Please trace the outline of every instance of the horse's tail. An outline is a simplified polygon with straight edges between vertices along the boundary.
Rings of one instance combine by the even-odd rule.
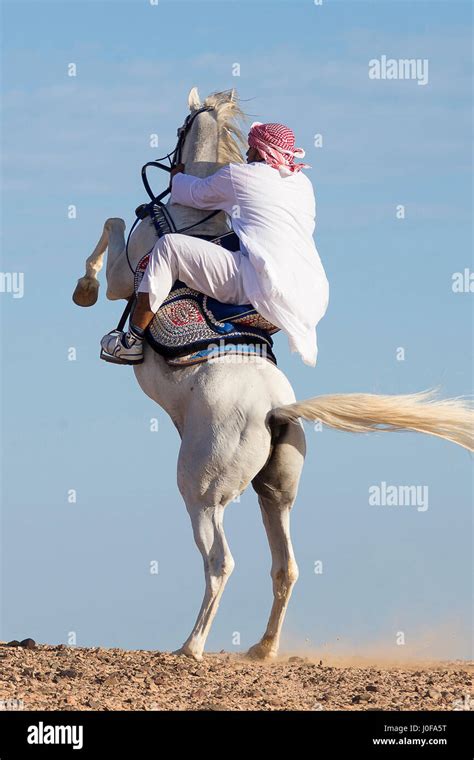
[[[270,412],[271,417],[277,424],[287,421],[294,421],[300,418],[319,421],[324,425],[338,430],[357,433],[385,431],[414,431],[436,436],[453,442],[471,451],[474,451],[474,411],[470,402],[463,398],[436,399],[434,391],[430,390],[417,393],[404,395],[381,395],[360,393],[327,395],[316,397],[275,408]]]

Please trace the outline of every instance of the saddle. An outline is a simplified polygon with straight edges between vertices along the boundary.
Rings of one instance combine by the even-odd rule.
[[[260,356],[277,364],[273,351],[273,341],[271,336],[280,329],[264,318],[249,304],[241,304],[237,305],[220,302],[197,291],[177,280],[147,329],[145,335],[147,341],[152,348],[166,359],[169,364],[176,366],[187,366],[212,359],[228,356]],[[212,242],[232,250],[238,250],[239,241],[235,233],[231,232],[217,238],[211,238]],[[148,263],[150,252],[140,260],[135,273],[135,293],[137,291]]]

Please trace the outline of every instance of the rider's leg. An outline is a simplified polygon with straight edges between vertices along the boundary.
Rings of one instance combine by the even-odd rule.
[[[170,234],[161,238],[154,247],[140,285],[136,305],[131,316],[129,329],[126,333],[105,336],[101,344],[107,353],[126,363],[138,363],[143,360],[143,351],[142,342],[146,328],[167,296],[176,280],[180,280],[190,287],[226,303],[244,303],[248,300],[243,287],[240,265],[242,255],[239,251],[233,252],[211,242],[180,234]]]
[[[130,325],[141,330],[145,330],[155,315],[156,312],[152,311],[150,307],[150,302],[148,293],[144,292],[139,292],[137,295],[137,299],[130,320]]]
[[[160,239],[153,250],[147,267],[138,290],[149,294],[151,311],[156,312],[167,296],[176,280],[180,280],[190,287],[226,303],[245,303],[246,297],[242,282],[240,265],[242,256],[240,251],[232,252],[212,242],[181,234],[169,234]]]

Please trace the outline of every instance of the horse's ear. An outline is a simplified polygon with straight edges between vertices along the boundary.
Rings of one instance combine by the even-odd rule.
[[[231,102],[233,101],[237,101],[238,97],[235,88],[232,88],[229,92],[228,96],[228,100]]]
[[[200,108],[201,104],[199,95],[197,87],[193,87],[190,91],[188,95],[188,103],[190,110],[196,110]]]

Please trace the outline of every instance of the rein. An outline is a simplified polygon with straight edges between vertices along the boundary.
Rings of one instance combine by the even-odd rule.
[[[204,106],[187,116],[183,125],[178,130],[178,139],[174,150],[155,161],[148,162],[142,167],[141,176],[146,191],[151,200],[149,203],[140,205],[135,212],[136,218],[128,234],[125,250],[128,265],[134,276],[135,272],[131,264],[128,252],[129,242],[133,231],[138,222],[149,216],[153,222],[158,238],[170,233],[183,233],[207,221],[220,212],[216,210],[197,222],[180,229],[176,227],[174,221],[163,200],[171,191],[171,181],[166,189],[155,197],[147,177],[147,168],[156,167],[169,173],[181,162],[184,143],[187,135],[190,130],[195,119],[200,113],[213,110],[211,106]],[[160,162],[164,160],[169,160],[169,166]]]
[[[158,238],[170,233],[183,233],[207,221],[220,212],[219,210],[212,211],[209,215],[195,223],[181,229],[177,229],[173,219],[162,199],[171,193],[171,181],[166,189],[155,197],[147,177],[147,168],[154,167],[170,173],[181,161],[185,139],[196,117],[202,112],[214,110],[212,106],[204,106],[187,116],[183,124],[177,131],[178,139],[174,150],[155,161],[148,162],[142,167],[141,176],[146,191],[151,200],[149,203],[140,205],[135,212],[136,218],[128,234],[125,249],[125,253],[128,265],[134,277],[136,273],[130,261],[128,249],[131,236],[137,224],[144,219],[150,216],[156,231]],[[136,298],[134,293],[128,300],[124,311],[115,330],[122,331],[129,316]],[[169,166],[160,162],[164,160],[169,160]]]

